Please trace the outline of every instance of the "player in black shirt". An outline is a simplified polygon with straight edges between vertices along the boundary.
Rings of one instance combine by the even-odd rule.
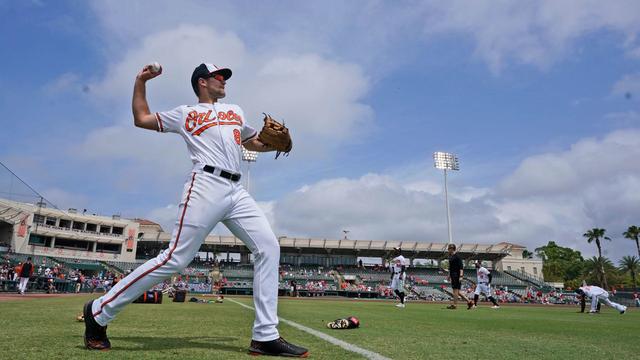
[[[446,309],[456,309],[457,307],[458,297],[460,297],[467,302],[467,308],[469,309],[473,303],[462,293],[460,293],[461,285],[461,280],[463,276],[463,268],[464,268],[462,260],[456,252],[456,244],[448,244],[449,262],[449,275],[448,277],[452,287],[453,291],[453,304],[449,305]]]

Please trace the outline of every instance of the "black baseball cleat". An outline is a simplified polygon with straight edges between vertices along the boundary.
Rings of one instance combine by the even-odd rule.
[[[91,300],[84,305],[83,311],[85,326],[84,341],[86,349],[93,350],[97,350],[106,351],[110,349],[111,345],[106,333],[107,326],[100,326],[95,320],[92,313],[92,304],[94,300]]]
[[[473,301],[468,301],[467,304],[467,310],[470,310],[473,306],[474,305]]]
[[[252,340],[249,348],[249,354],[254,355],[264,355],[277,356],[290,357],[307,358],[310,352],[305,348],[289,343],[281,337],[271,341],[259,342],[261,341]]]

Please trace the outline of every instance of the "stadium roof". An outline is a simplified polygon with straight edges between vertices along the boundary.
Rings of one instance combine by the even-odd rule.
[[[382,257],[387,258],[394,247],[401,247],[403,256],[410,258],[443,259],[448,257],[447,249],[448,243],[412,241],[380,240],[366,240],[303,238],[282,236],[278,238],[281,248],[281,253],[298,255],[309,254],[344,255],[366,257]],[[509,255],[514,244],[504,242],[497,244],[487,244],[465,243],[456,244],[458,249],[458,254],[464,259],[477,259],[495,261]],[[211,235],[206,238],[204,245],[212,251],[217,252],[230,252],[243,253],[250,251],[239,238],[231,236],[217,236]],[[154,231],[150,227],[142,226],[140,230],[144,235],[138,241],[145,242],[170,242],[172,233]]]

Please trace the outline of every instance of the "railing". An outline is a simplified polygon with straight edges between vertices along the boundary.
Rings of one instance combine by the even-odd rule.
[[[548,284],[541,279],[534,276],[521,271],[504,270],[505,273],[510,275],[522,281],[530,283],[539,288],[543,290],[549,290],[555,288]]]
[[[61,231],[67,232],[71,232],[87,234],[94,235],[109,237],[122,238],[124,237],[124,234],[118,234],[98,232],[69,228],[50,225],[37,223],[37,228],[43,228]]]

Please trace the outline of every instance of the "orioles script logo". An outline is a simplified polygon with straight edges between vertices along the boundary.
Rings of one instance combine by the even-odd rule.
[[[193,135],[198,136],[211,127],[219,125],[237,125],[242,126],[242,118],[232,110],[225,112],[219,112],[211,118],[213,111],[209,110],[208,112],[199,113],[196,111],[189,112],[185,121],[185,129]]]

